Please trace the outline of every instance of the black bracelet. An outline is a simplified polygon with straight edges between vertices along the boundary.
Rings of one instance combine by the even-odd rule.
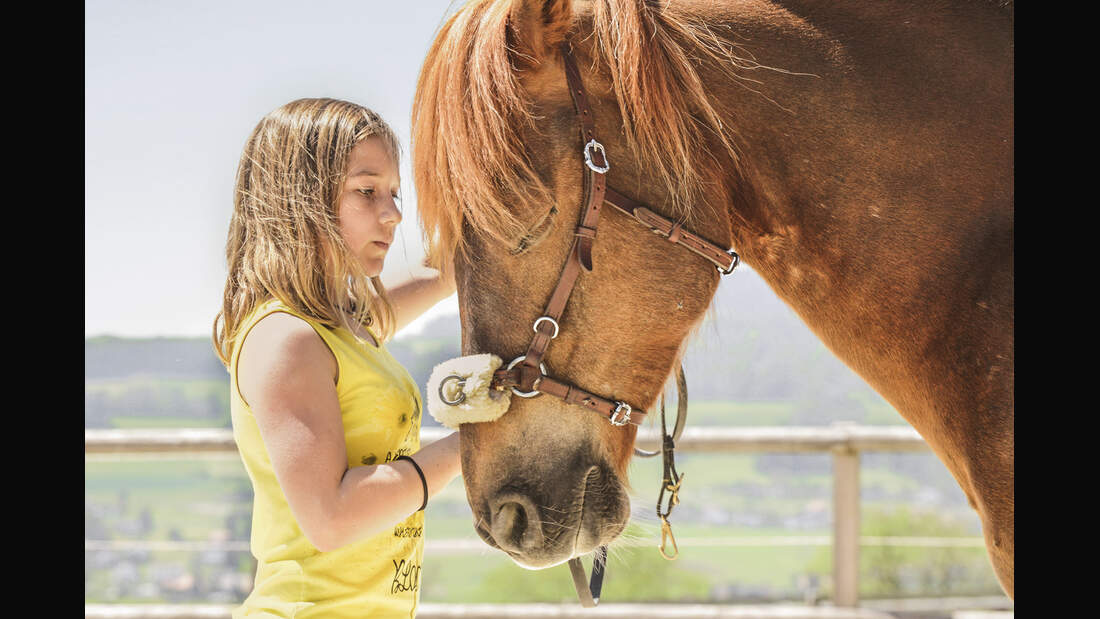
[[[417,511],[423,511],[426,507],[428,499],[428,486],[423,471],[413,458],[405,455],[400,455],[394,460],[407,460],[414,466],[421,480],[423,488],[423,502],[421,506]]]

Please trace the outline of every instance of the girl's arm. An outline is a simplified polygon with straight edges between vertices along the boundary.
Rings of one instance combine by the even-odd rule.
[[[448,276],[436,271],[434,275],[416,276],[397,284],[392,287],[387,286],[386,293],[392,304],[396,315],[396,325],[395,332],[399,331],[412,322],[426,311],[456,291],[456,286],[453,273]]]
[[[274,313],[256,324],[243,342],[237,368],[240,393],[252,409],[278,481],[301,530],[318,550],[329,551],[362,539],[400,522],[418,509],[423,501],[423,488],[413,464],[403,461],[367,466],[348,467],[343,424],[335,387],[337,365],[334,356],[318,334],[305,322],[286,313]],[[461,472],[456,432],[412,455],[425,474],[430,495],[434,495]]]

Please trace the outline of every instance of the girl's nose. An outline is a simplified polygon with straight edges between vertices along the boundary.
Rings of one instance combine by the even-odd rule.
[[[390,225],[395,225],[401,222],[403,217],[395,199],[391,197],[387,202],[385,207],[381,215],[380,220],[383,224]]]

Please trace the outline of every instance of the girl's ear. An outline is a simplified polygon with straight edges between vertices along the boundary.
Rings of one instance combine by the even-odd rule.
[[[573,21],[572,0],[515,0],[509,14],[509,37],[518,66],[539,64],[546,58],[557,54],[557,47],[565,41]]]

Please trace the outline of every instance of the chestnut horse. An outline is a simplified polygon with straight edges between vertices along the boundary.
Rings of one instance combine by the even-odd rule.
[[[877,390],[924,438],[954,476],[979,515],[993,566],[1008,596],[1013,596],[1014,538],[1014,41],[1012,4],[978,0],[866,1],[747,0],[738,2],[613,0],[473,0],[442,24],[421,71],[413,111],[413,163],[420,215],[434,264],[457,274],[463,354],[494,353],[506,361],[523,354],[571,250],[587,191],[578,118],[566,81],[562,45],[572,49],[609,164],[606,184],[719,246],[734,248],[835,354]],[[531,570],[555,565],[609,543],[622,531],[629,517],[627,470],[637,426],[620,426],[561,399],[544,395],[513,399],[509,412],[494,422],[462,425],[462,470],[476,529],[484,540]],[[721,276],[711,263],[610,208],[604,209],[591,250],[592,269],[580,274],[545,359],[548,374],[600,396],[650,411],[709,306]]]

